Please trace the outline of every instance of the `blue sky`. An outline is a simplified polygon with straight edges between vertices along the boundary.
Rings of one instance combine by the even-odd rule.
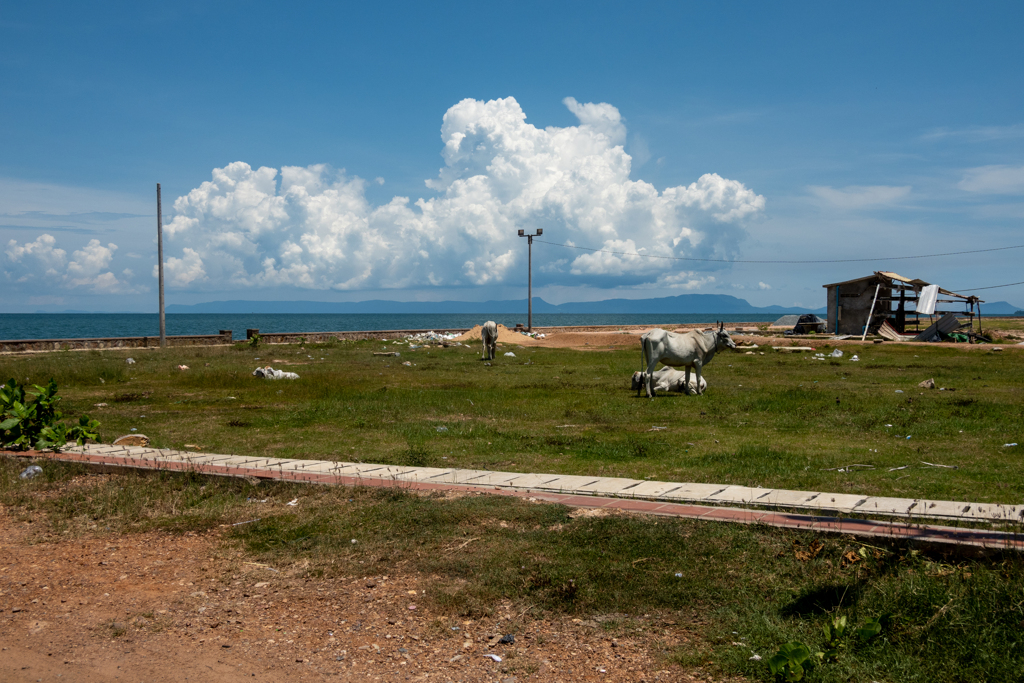
[[[1019,39],[1024,7],[1018,3],[862,3],[849,7],[811,3],[302,3],[297,7],[255,2],[179,3],[161,5],[9,2],[0,16],[0,248],[5,312],[66,309],[151,311],[156,309],[155,182],[163,186],[168,302],[185,303],[224,299],[484,299],[525,297],[525,245],[514,230],[543,228],[550,243],[534,245],[534,292],[552,302],[724,292],[761,304],[824,306],[823,284],[888,269],[958,290],[1021,281],[1023,249],[932,259],[839,264],[717,264],[586,252],[563,245],[660,256],[745,260],[848,259],[982,249],[1024,244],[1024,42]],[[984,299],[1024,304],[1024,285],[980,292]]]

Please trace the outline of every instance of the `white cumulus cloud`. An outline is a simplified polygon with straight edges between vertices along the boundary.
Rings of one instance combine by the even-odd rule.
[[[15,240],[10,240],[6,249],[7,261],[3,272],[7,280],[17,283],[33,283],[34,287],[50,288],[55,286],[71,289],[79,288],[95,293],[125,293],[138,291],[127,282],[132,276],[132,270],[122,271],[123,279],[119,279],[110,269],[117,245],[113,243],[102,245],[99,240],[93,239],[84,247],[73,252],[71,260],[67,259],[66,251],[57,247],[55,238],[48,234],[42,234],[34,241],[20,244]]]
[[[1011,195],[1024,194],[1024,166],[992,165],[969,169],[957,186],[961,189],[969,192],[987,194],[1004,194]]]
[[[727,258],[737,254],[748,220],[763,211],[766,200],[740,183],[709,172],[689,185],[659,189],[647,182],[630,180],[631,157],[623,150],[628,131],[618,109],[608,103],[580,103],[569,97],[563,103],[579,118],[579,126],[539,128],[529,123],[519,103],[512,97],[488,101],[465,99],[446,111],[441,126],[443,168],[427,185],[437,196],[413,200],[399,196],[379,206],[367,201],[365,181],[324,165],[255,169],[241,160],[214,170],[211,178],[174,202],[174,217],[165,227],[170,244],[182,244],[181,257],[168,258],[169,284],[176,287],[253,288],[281,286],[343,290],[486,286],[520,280],[525,272],[526,244],[516,231],[545,229],[539,241],[586,246],[621,254],[572,251],[549,244],[534,243],[534,266],[549,285],[642,286],[659,282],[685,288],[702,279],[679,271],[678,257]],[[670,258],[652,259],[635,255],[639,252]]]

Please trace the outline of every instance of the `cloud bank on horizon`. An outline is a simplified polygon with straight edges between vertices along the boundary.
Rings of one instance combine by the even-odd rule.
[[[400,196],[375,206],[366,197],[366,181],[323,165],[255,169],[241,160],[213,170],[211,178],[175,201],[165,229],[165,275],[168,288],[197,291],[251,290],[284,287],[312,290],[359,290],[479,287],[522,281],[527,251],[516,230],[543,228],[545,241],[670,257],[731,258],[737,255],[748,226],[765,208],[765,199],[739,182],[708,172],[689,185],[658,189],[643,180],[630,180],[632,158],[625,151],[626,127],[617,108],[607,103],[580,103],[570,97],[563,102],[579,121],[576,126],[538,128],[528,122],[519,102],[510,97],[488,101],[465,99],[446,111],[441,129],[444,165],[436,178],[425,183],[437,196],[414,201]],[[685,270],[678,261],[544,247],[534,250],[535,268],[549,284],[572,286],[693,289],[714,281],[713,270]],[[93,240],[69,259],[47,233],[33,242],[7,244],[5,274],[9,282],[43,281],[97,293],[117,293],[149,288],[129,269],[115,275],[109,265],[118,245]]]

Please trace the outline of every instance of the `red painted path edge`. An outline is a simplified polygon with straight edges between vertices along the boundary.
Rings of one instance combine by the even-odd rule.
[[[304,472],[164,461],[157,462],[117,456],[65,452],[57,454],[34,451],[0,451],[2,455],[73,462],[99,467],[114,467],[143,470],[190,471],[213,476],[250,477],[326,485],[393,487],[409,490],[454,490],[508,496],[560,504],[572,507],[618,510],[699,520],[763,525],[772,527],[823,533],[913,541],[921,543],[966,546],[1005,550],[1024,551],[1024,534],[1000,531],[920,524],[773,512],[731,507],[719,507],[665,502],[483,486],[420,482]]]

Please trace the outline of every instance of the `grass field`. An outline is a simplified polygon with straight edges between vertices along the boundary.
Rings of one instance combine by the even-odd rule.
[[[580,473],[982,501],[1019,502],[1023,486],[1020,448],[1002,444],[1023,441],[1022,358],[1019,353],[880,344],[848,349],[841,360],[771,352],[721,355],[707,368],[708,392],[702,397],[637,398],[627,387],[639,360],[637,352],[511,348],[517,355],[484,366],[475,347],[411,349],[403,345],[360,342],[305,347],[215,348],[135,352],[67,352],[3,358],[1,375],[35,383],[57,380],[69,418],[86,412],[101,420],[104,442],[135,428],[161,447],[194,446],[212,452],[533,471]],[[696,638],[670,655],[682,664],[708,672],[773,681],[766,660],[788,641],[803,641],[813,653],[831,649],[822,627],[844,616],[854,629],[880,619],[881,633],[867,641],[849,632],[807,679],[818,681],[1014,681],[1024,663],[1024,563],[1017,555],[943,556],[925,549],[763,528],[627,516],[579,517],[566,508],[485,495],[449,499],[391,490],[315,487],[159,473],[83,478],[78,466],[45,461],[44,476],[27,482],[16,478],[22,463],[0,460],[0,500],[14,522],[34,522],[51,538],[144,531],[191,532],[260,517],[230,533],[227,539],[268,564],[309,562],[307,571],[320,576],[356,576],[399,570],[432,577],[427,594],[434,610],[451,615],[484,615],[502,600],[513,600],[525,619],[551,612],[594,618],[614,636],[642,626],[646,614],[688,626]],[[272,382],[250,377],[254,366],[268,364],[300,373],[301,380]],[[828,469],[856,463],[876,466],[843,474]],[[947,391],[917,389],[917,382],[931,377]],[[921,461],[957,465],[957,470],[921,466]],[[259,508],[250,498],[270,500],[274,508]],[[401,357],[373,356],[385,348]],[[282,504],[301,496],[297,509]]]
[[[100,436],[106,442],[135,428],[158,446],[250,455],[612,476],[984,502],[1018,503],[1024,495],[1024,447],[1003,445],[1024,442],[1024,356],[1014,349],[1001,352],[884,344],[847,348],[842,359],[814,360],[810,354],[775,353],[771,349],[719,355],[705,371],[710,386],[704,396],[661,395],[652,402],[628,390],[630,375],[639,365],[639,352],[620,350],[590,351],[505,346],[492,366],[484,366],[477,347],[419,348],[380,342],[349,342],[330,345],[176,349],[157,351],[62,352],[3,358],[0,375],[26,382],[58,381],[68,417],[88,413],[101,421]],[[300,373],[299,381],[262,381],[250,376],[253,367],[268,364]],[[947,391],[918,389],[918,382],[930,378]],[[841,473],[835,469],[853,464],[874,466]],[[401,352],[401,357],[371,355],[384,350]],[[955,465],[957,469],[929,467],[920,463]]]

